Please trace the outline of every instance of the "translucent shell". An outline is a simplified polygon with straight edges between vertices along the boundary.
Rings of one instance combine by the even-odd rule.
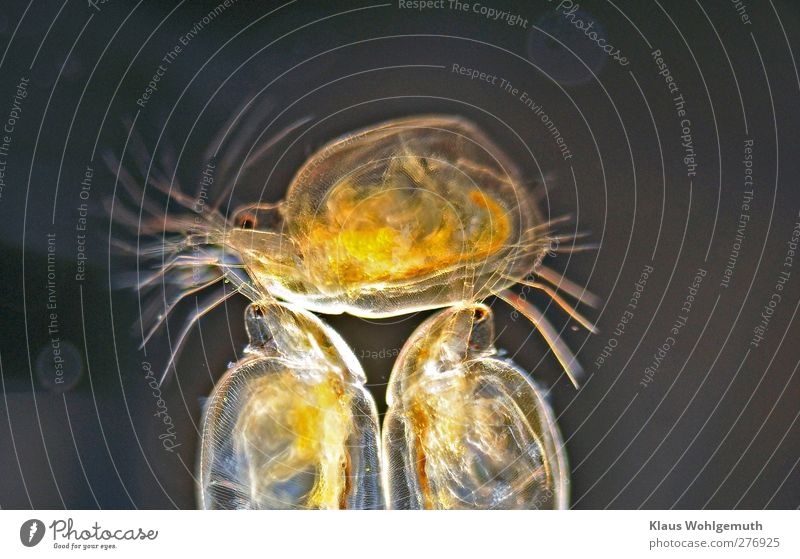
[[[353,353],[335,332],[308,312],[279,303],[259,303],[248,306],[246,323],[250,339],[246,357],[229,370],[215,388],[204,415],[199,466],[199,504],[207,509],[375,509],[384,506],[380,482],[378,423],[374,401],[364,387],[365,376]]]
[[[297,172],[284,201],[277,208],[280,223],[262,229],[233,229],[225,241],[240,254],[249,274],[260,290],[314,311],[376,317],[390,316],[484,298],[513,284],[533,270],[547,243],[540,214],[522,187],[516,168],[505,158],[500,149],[472,124],[456,117],[428,116],[394,120],[351,134],[323,147]]]
[[[544,220],[515,167],[500,148],[471,123],[458,117],[430,115],[388,121],[350,134],[322,147],[297,172],[282,202],[247,204],[230,214],[219,209],[236,183],[229,171],[238,151],[221,159],[217,181],[226,187],[213,203],[197,208],[197,201],[158,175],[149,182],[185,211],[166,217],[137,190],[137,180],[120,167],[117,174],[135,201],[142,200],[142,213],[128,212],[122,217],[133,228],[165,237],[150,248],[131,247],[143,261],[153,260],[157,270],[137,279],[139,287],[161,286],[165,293],[142,313],[155,318],[143,346],[184,299],[224,283],[233,286],[193,311],[180,332],[162,378],[166,379],[195,324],[229,297],[240,293],[252,301],[245,318],[250,339],[245,358],[234,365],[216,386],[204,415],[199,465],[199,503],[204,508],[383,508],[385,499],[391,508],[565,508],[568,503],[569,474],[561,437],[550,408],[536,384],[512,362],[496,356],[491,310],[479,302],[496,295],[535,325],[576,387],[583,370],[558,331],[540,310],[509,288],[518,284],[544,292],[575,321],[594,332],[594,325],[558,293],[595,307],[599,299],[541,263],[547,252],[572,252],[592,247],[573,244],[583,234],[558,235],[550,228],[563,219]],[[358,361],[342,339],[310,312],[384,318],[445,306],[415,331],[395,363],[387,393],[388,410],[380,440],[377,414]],[[149,169],[148,157],[139,157],[140,168]],[[296,126],[277,136],[285,138]]]
[[[403,509],[560,509],[568,506],[569,474],[563,442],[552,412],[541,391],[528,375],[509,361],[497,358],[493,342],[493,319],[488,307],[477,304],[450,308],[435,315],[420,326],[406,343],[391,373],[387,395],[388,408],[383,427],[383,473],[388,507]]]

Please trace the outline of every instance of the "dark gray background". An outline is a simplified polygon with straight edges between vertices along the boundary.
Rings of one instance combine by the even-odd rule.
[[[434,112],[461,115],[475,121],[513,157],[533,186],[547,178],[546,213],[575,215],[569,227],[590,232],[602,248],[547,261],[606,301],[598,310],[584,309],[601,327],[598,336],[575,331],[556,307],[547,311],[590,373],[581,390],[575,391],[530,325],[510,318],[510,309],[493,300],[502,345],[549,390],[569,449],[575,508],[794,508],[800,505],[798,337],[800,262],[795,265],[759,348],[749,345],[778,277],[800,206],[798,142],[800,81],[792,51],[798,43],[799,6],[789,1],[746,3],[751,24],[743,23],[731,1],[581,2],[581,11],[630,61],[624,67],[604,55],[555,11],[558,2],[491,2],[492,6],[528,18],[525,28],[446,8],[417,12],[375,2],[295,2],[266,15],[280,4],[239,1],[198,33],[164,75],[155,94],[137,116],[137,101],[166,52],[218,3],[111,0],[96,10],[81,2],[11,0],[0,4],[0,122],[5,123],[21,76],[31,80],[13,136],[0,203],[0,241],[3,252],[0,429],[0,504],[2,508],[193,508],[193,473],[200,402],[244,345],[243,300],[233,299],[203,322],[180,361],[178,381],[165,388],[168,410],[176,425],[178,453],[164,452],[158,437],[162,430],[141,363],[164,364],[170,348],[163,332],[140,353],[135,326],[139,309],[134,291],[109,289],[110,280],[136,264],[113,247],[103,202],[112,199],[115,178],[100,159],[105,152],[121,153],[126,137],[124,120],[136,118],[136,128],[150,147],[183,149],[175,178],[193,190],[205,163],[202,157],[218,128],[273,79],[258,101],[283,113],[267,134],[309,115],[313,118],[300,142],[284,142],[235,188],[236,200],[279,199],[298,166],[320,145],[342,133],[393,117]],[[328,317],[362,358],[379,407],[395,353],[422,316],[386,321]],[[56,233],[57,305],[61,338],[74,346],[68,369],[81,372],[68,392],[51,390],[36,357],[48,353],[47,233]],[[494,86],[452,73],[454,63],[504,77],[542,104],[575,155],[565,162],[541,121],[517,99]],[[699,168],[690,182],[684,163],[679,119],[650,52],[660,49],[685,98]],[[754,139],[754,199],[729,288],[719,286],[736,236],[744,186],[743,143]],[[675,320],[698,268],[708,270],[687,323],[646,389],[639,383]],[[94,167],[87,238],[88,274],[85,282],[74,281],[80,183],[87,165]],[[631,323],[602,368],[594,365],[621,317],[643,267],[654,267]],[[192,303],[169,324],[172,340]]]

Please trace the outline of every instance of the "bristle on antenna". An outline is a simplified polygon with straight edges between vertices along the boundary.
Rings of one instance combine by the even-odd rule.
[[[570,349],[560,338],[559,334],[545,316],[536,308],[518,295],[508,290],[503,290],[496,295],[523,315],[534,325],[543,337],[575,387],[579,389],[579,381],[584,377],[584,372],[577,359]]]

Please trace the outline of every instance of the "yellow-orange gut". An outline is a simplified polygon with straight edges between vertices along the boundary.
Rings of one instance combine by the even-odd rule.
[[[382,282],[398,282],[421,277],[465,263],[484,259],[502,248],[509,238],[511,224],[503,209],[490,195],[476,188],[469,190],[454,190],[445,194],[426,188],[379,186],[360,187],[344,181],[333,189],[320,212],[310,214],[302,225],[305,234],[300,237],[300,244],[309,275],[321,284],[347,288],[353,286]]]

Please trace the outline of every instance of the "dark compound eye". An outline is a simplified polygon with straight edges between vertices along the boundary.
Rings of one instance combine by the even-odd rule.
[[[479,323],[486,319],[488,314],[483,307],[475,307],[473,311],[473,318],[475,323]]]
[[[265,310],[262,306],[258,305],[254,305],[256,306],[253,306],[253,315],[259,318],[264,318],[266,315]]]
[[[242,214],[238,219],[238,227],[245,229],[254,229],[257,225],[257,219],[255,215],[251,214]]]

